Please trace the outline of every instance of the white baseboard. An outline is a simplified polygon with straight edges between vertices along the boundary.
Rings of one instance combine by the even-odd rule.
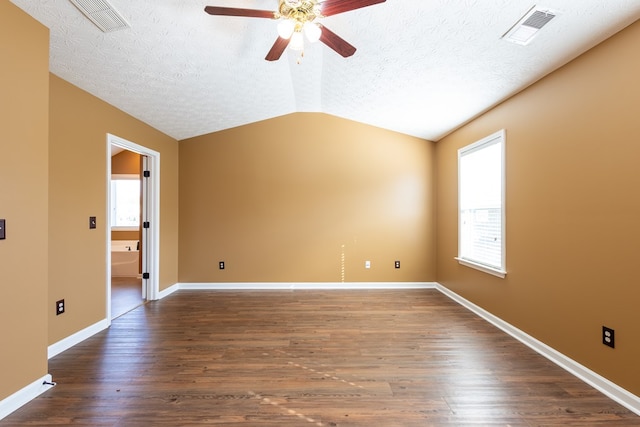
[[[76,333],[53,344],[48,347],[48,358],[51,358],[74,346],[79,343],[101,331],[108,328],[110,325],[110,320],[104,319]]]
[[[640,416],[640,397],[635,395],[547,345],[464,298],[438,283],[435,288],[453,300],[516,339],[591,386],[636,414]]]
[[[241,283],[179,283],[177,287],[181,290],[336,290],[340,289],[344,290],[367,289],[435,289],[437,284],[434,282],[347,282],[302,282],[298,283],[280,282],[268,283],[270,282],[256,283],[249,283],[243,282]]]
[[[1,420],[52,387],[52,378],[50,374],[48,374],[35,381],[9,396],[0,401],[0,420]]]
[[[158,292],[157,297],[157,299],[162,299],[170,295],[180,289],[180,284],[175,284],[171,286],[170,287]]]

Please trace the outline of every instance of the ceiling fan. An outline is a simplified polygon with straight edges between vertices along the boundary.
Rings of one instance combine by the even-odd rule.
[[[355,54],[356,48],[320,23],[315,21],[318,19],[369,6],[385,2],[387,0],[279,0],[279,5],[277,11],[210,6],[205,6],[205,11],[211,15],[265,18],[280,20],[278,27],[278,37],[265,58],[268,62],[278,60],[288,46],[292,49],[302,51],[304,47],[304,35],[311,42],[320,41],[345,58]]]

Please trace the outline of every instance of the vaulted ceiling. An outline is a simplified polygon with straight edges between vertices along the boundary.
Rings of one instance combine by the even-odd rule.
[[[519,91],[640,18],[640,0],[547,0],[540,4],[530,0],[394,0],[320,19],[322,23],[357,48],[356,54],[345,59],[322,43],[306,44],[302,61],[299,52],[287,49],[280,60],[271,62],[264,59],[277,37],[276,20],[244,17],[212,16],[203,12],[206,5],[268,10],[277,10],[278,0],[108,0],[131,28],[105,33],[85,17],[69,0],[10,0],[51,30],[50,68],[51,72],[165,133],[179,140],[296,112],[321,112],[434,141]],[[500,38],[535,5],[537,9],[553,11],[556,15],[527,46],[511,43]]]

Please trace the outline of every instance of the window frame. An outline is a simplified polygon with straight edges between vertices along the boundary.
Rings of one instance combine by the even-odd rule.
[[[459,149],[458,152],[458,256],[454,258],[462,265],[479,270],[492,275],[502,278],[506,277],[506,225],[505,192],[506,194],[505,161],[506,131],[502,129],[494,133],[473,143]],[[501,255],[500,266],[489,265],[478,260],[463,256],[462,251],[463,234],[462,213],[462,181],[461,160],[465,155],[477,152],[495,144],[500,144],[500,157],[501,177],[500,181],[501,227]]]

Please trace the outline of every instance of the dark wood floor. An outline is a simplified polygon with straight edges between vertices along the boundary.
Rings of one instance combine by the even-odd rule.
[[[160,301],[148,303],[116,319],[110,328],[50,360],[50,372],[58,385],[1,421],[0,425],[167,426],[213,425],[224,426],[379,426],[384,427],[447,426],[640,426],[640,418],[434,290],[385,291],[261,291],[243,292],[180,291]]]
[[[145,303],[142,297],[142,280],[134,277],[112,277],[111,282],[111,306],[112,320]]]

